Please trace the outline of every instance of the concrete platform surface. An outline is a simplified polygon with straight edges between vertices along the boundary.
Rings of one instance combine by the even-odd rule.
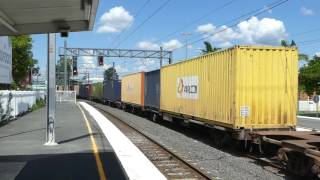
[[[103,179],[99,170],[96,155],[100,158],[103,173],[107,179],[128,179],[114,152],[109,143],[94,120],[92,120],[89,114],[87,117],[93,133],[89,133],[85,120],[77,104],[69,102],[65,103],[57,103],[56,118],[56,142],[60,145],[54,146],[44,146],[46,133],[46,109],[44,108],[27,114],[7,124],[0,127],[0,180],[22,179],[43,180],[86,179],[90,180]],[[98,151],[96,154],[93,153],[92,136],[95,141]]]

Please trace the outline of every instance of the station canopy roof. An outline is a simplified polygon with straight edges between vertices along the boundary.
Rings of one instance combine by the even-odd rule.
[[[0,0],[0,36],[9,35],[34,34],[45,33],[54,33],[68,31],[68,32],[92,30],[94,23],[99,0]]]

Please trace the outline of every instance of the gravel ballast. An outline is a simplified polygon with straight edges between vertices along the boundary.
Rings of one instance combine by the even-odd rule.
[[[268,180],[273,179],[288,179],[289,177],[272,172],[272,168],[265,168],[255,162],[255,160],[241,156],[234,155],[215,148],[197,139],[188,136],[184,133],[179,132],[157,123],[155,123],[149,120],[123,111],[112,107],[101,105],[98,106],[125,122],[144,133],[161,144],[170,149],[178,155],[189,161],[195,165],[218,179],[238,180],[257,179],[261,180],[262,179]]]

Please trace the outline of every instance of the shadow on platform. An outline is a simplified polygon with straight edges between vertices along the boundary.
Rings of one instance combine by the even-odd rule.
[[[22,163],[24,164],[20,170],[16,171],[6,171],[9,173],[16,173],[6,176],[9,177],[16,177],[13,179],[20,180],[64,180],[91,180],[100,179],[99,176],[95,159],[93,154],[88,152],[82,153],[62,154],[30,155],[22,155],[0,156],[0,163],[2,167],[7,165],[12,166],[12,164]],[[100,152],[99,154],[101,159],[103,163],[105,173],[108,180],[112,179],[117,180],[127,179],[125,174],[123,171],[121,166],[118,161],[113,152]],[[17,170],[16,168],[12,167],[11,168]]]

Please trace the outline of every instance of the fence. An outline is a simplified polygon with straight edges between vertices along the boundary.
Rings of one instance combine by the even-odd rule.
[[[56,91],[56,101],[59,102],[69,101],[70,102],[76,102],[76,91]]]
[[[11,116],[15,117],[16,116],[29,110],[36,102],[36,100],[43,99],[45,99],[45,91],[15,91],[3,90],[1,91],[0,92],[0,121]]]

